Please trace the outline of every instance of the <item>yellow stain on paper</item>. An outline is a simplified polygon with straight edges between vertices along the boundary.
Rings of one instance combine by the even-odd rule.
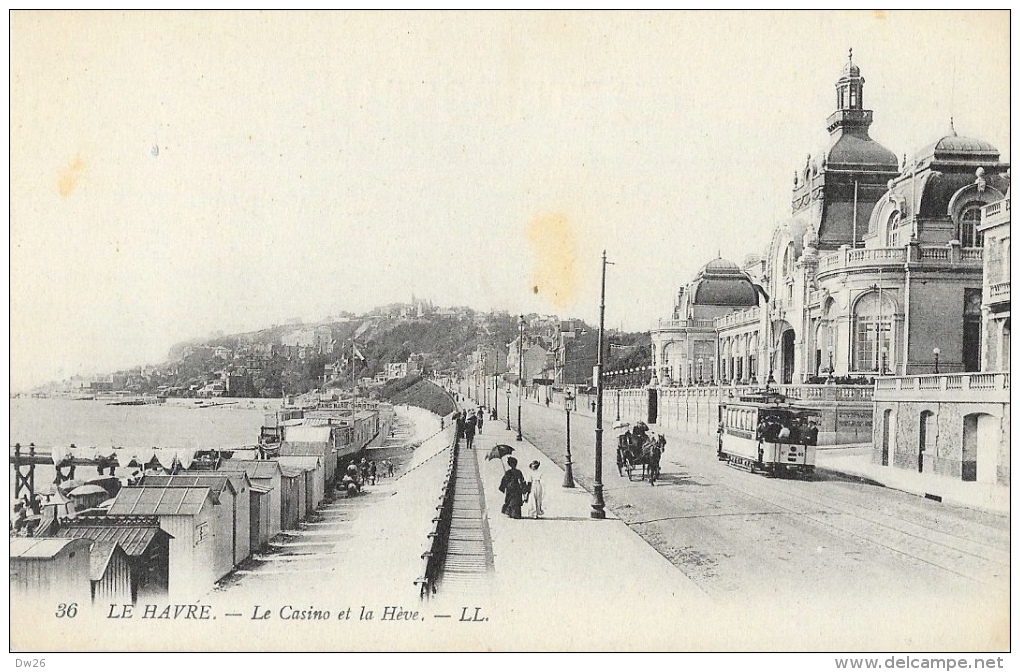
[[[565,215],[556,213],[540,216],[528,223],[526,231],[527,238],[532,247],[534,263],[531,280],[532,293],[544,295],[556,307],[562,309],[571,306],[577,294],[576,259],[577,253],[576,235],[573,227]]]
[[[62,197],[66,198],[75,190],[86,168],[86,162],[79,154],[71,163],[59,170],[57,183],[58,191]]]

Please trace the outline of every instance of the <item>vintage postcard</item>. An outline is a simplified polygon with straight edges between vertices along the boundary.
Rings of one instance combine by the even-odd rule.
[[[1010,643],[1010,12],[847,12],[45,12],[10,12],[10,648],[29,667],[35,652],[480,652],[489,651],[848,652],[820,664],[844,667],[1001,667]]]

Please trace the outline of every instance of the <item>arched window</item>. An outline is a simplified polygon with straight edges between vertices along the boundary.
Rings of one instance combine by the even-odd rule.
[[[885,241],[886,247],[897,247],[897,235],[896,231],[899,225],[901,217],[900,211],[896,209],[890,216],[887,222],[886,231],[886,239]]]
[[[894,319],[895,305],[889,297],[881,297],[879,292],[873,291],[863,296],[857,303],[854,309],[854,362],[856,371],[863,372],[889,373],[895,370],[892,326]]]
[[[962,247],[983,247],[983,233],[978,230],[978,227],[981,223],[981,204],[974,204],[966,207],[960,216],[959,227],[959,237]]]
[[[792,243],[786,249],[783,259],[782,268],[782,276],[785,278],[791,275],[793,271],[793,257],[794,253]]]

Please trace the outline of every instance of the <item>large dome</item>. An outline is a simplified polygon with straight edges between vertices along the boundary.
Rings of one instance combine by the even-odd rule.
[[[829,150],[827,156],[827,164],[880,166],[894,171],[898,169],[899,163],[894,153],[866,135],[862,136],[844,132],[836,141]]]
[[[734,263],[726,259],[718,258],[709,262],[699,271],[690,287],[691,302],[695,305],[704,305],[748,307],[758,305],[758,294],[749,277]]]

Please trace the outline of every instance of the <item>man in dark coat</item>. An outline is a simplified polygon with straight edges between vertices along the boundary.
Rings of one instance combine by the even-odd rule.
[[[464,435],[465,426],[465,422],[461,412],[459,411],[454,414],[454,418],[456,425],[455,442],[458,446],[461,439]]]
[[[469,451],[473,446],[473,441],[475,433],[477,421],[476,417],[473,413],[469,413],[467,418],[464,422],[464,435],[466,439],[466,447]]]
[[[520,519],[526,482],[522,472],[516,468],[518,463],[515,457],[506,457],[509,468],[505,473],[499,487],[500,492],[504,492],[505,498],[502,513],[512,518]]]

